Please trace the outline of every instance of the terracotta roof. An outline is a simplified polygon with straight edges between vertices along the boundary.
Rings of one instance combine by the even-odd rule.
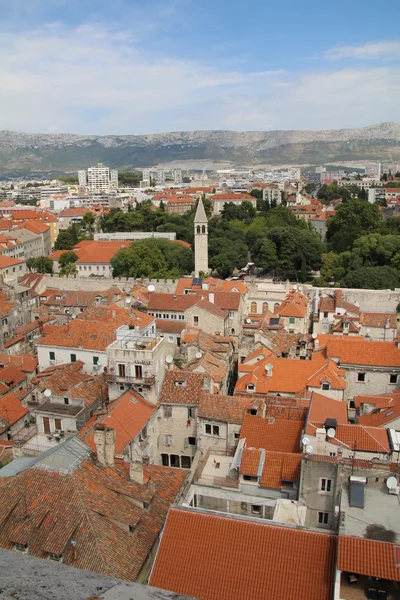
[[[84,364],[81,360],[76,362],[48,367],[32,378],[32,384],[36,385],[38,390],[42,392],[47,389],[51,390],[53,396],[60,397],[68,397],[72,399],[82,400],[85,406],[91,406],[96,402],[100,400],[101,392],[103,393],[103,400],[107,400],[107,388],[102,375],[95,376],[84,373],[82,369]]]
[[[207,289],[212,292],[217,291],[232,292],[230,291],[238,292],[242,294],[246,294],[248,290],[246,285],[243,281],[237,280],[232,280],[230,281],[209,277],[201,281],[208,286]],[[193,279],[189,278],[180,278],[177,283],[175,290],[175,294],[178,295],[184,294],[186,289],[189,289],[194,291],[198,290],[201,286],[193,284]]]
[[[395,342],[387,342],[366,340],[360,336],[355,336],[351,337],[326,334],[320,334],[318,338],[320,345],[320,349],[326,346],[326,353],[329,358],[338,358],[341,364],[368,365],[375,366],[400,367],[400,350]]]
[[[297,291],[290,291],[279,307],[275,311],[279,316],[284,317],[291,317],[304,318],[307,313],[307,299],[304,295]]]
[[[49,230],[50,226],[40,221],[34,220],[29,220],[24,222],[15,229],[26,229],[34,233],[44,233]]]
[[[147,480],[152,479],[153,491],[146,486],[128,481],[125,474],[114,469],[104,468],[92,456],[79,463],[67,473],[35,467],[26,470],[15,476],[3,480],[0,486],[0,546],[12,550],[15,543],[27,544],[28,554],[47,559],[49,552],[60,555],[64,564],[106,575],[110,577],[134,581],[136,579],[159,534],[171,503],[176,499],[186,475],[180,470],[149,466],[143,468]],[[139,508],[138,502],[143,496],[143,492],[151,494],[148,509]],[[71,539],[75,540],[75,547],[70,546]],[[130,525],[133,529],[132,533],[127,530]]]
[[[366,327],[374,327],[385,328],[388,322],[389,328],[397,329],[397,313],[380,313],[364,312],[360,312],[360,323]]]
[[[224,320],[228,317],[228,313],[225,311],[221,309],[215,304],[210,302],[206,299],[202,299],[195,303],[194,307],[199,308],[216,316]]]
[[[126,447],[140,432],[157,409],[157,406],[149,402],[133,390],[128,390],[115,400],[108,405],[103,414],[99,414],[96,420],[91,420],[84,429],[78,433],[79,438],[93,450],[96,450],[94,439],[94,429],[97,424],[101,423],[116,430],[115,454],[121,454]]]
[[[210,196],[210,200],[214,202],[214,201],[218,201],[222,200],[230,202],[237,200],[243,201],[246,200],[253,202],[254,202],[255,198],[251,195],[246,193],[229,193],[225,194],[221,193],[219,193]]]
[[[272,419],[271,422],[266,418],[250,415],[245,415],[243,419],[240,435],[240,439],[246,439],[246,447],[261,449],[270,451],[296,453],[300,451],[300,442],[301,436],[304,426],[304,420],[278,419]]]
[[[199,404],[203,390],[204,380],[204,375],[198,373],[194,373],[190,371],[178,370],[173,370],[165,372],[165,375],[159,400],[162,403],[197,405]]]
[[[374,400],[374,397],[369,397],[369,402],[364,402],[370,404],[375,404],[376,410],[368,414],[360,415],[358,419],[361,425],[376,427],[383,427],[395,420],[400,418],[400,393],[399,392],[390,396],[386,396],[386,400],[383,401],[382,397],[378,397],[378,400]]]
[[[27,375],[24,373],[14,365],[10,365],[5,367],[0,368],[0,381],[8,385],[15,385],[25,380]]]
[[[0,398],[0,433],[2,433],[29,413],[29,409],[25,408],[22,404],[20,400],[15,393],[10,392]]]
[[[185,365],[185,370],[201,372],[210,376],[215,384],[220,384],[225,381],[228,371],[228,365],[226,361],[223,357],[215,355],[209,352],[205,352],[200,358],[196,357]],[[218,385],[216,389],[221,389]]]
[[[0,318],[2,319],[8,316],[13,308],[16,306],[14,302],[4,301],[0,301]]]
[[[241,459],[239,467],[239,473],[250,476],[257,476],[259,468],[261,458],[264,454],[261,449],[252,448],[248,448],[244,447],[242,452]]]
[[[0,354],[0,366],[5,365],[12,364],[18,368],[22,371],[28,373],[33,373],[36,369],[38,365],[38,361],[36,356],[32,354],[22,354],[14,355],[4,354]]]
[[[153,586],[207,600],[294,600],[300,598],[304,600],[330,600],[333,593],[336,540],[332,535],[273,525],[232,517],[218,516],[191,510],[172,508],[169,513],[149,583]]]
[[[329,439],[329,443],[345,447],[352,450],[379,453],[390,453],[391,449],[389,443],[387,430],[383,428],[366,426],[359,424],[340,424],[336,429],[335,437]],[[312,422],[308,421],[306,431],[307,434],[314,435],[317,428],[323,428],[324,422]]]
[[[271,356],[256,362],[251,370],[246,362],[239,364],[239,373],[248,373],[239,378],[235,387],[235,393],[247,392],[247,385],[255,386],[254,393],[264,394],[271,393],[291,393],[298,394],[303,393],[309,387],[320,387],[325,380],[330,383],[333,389],[345,389],[344,372],[331,361],[319,361],[317,366],[317,361],[304,361],[292,359],[276,358]],[[268,364],[272,365],[272,375],[267,375],[266,368]]]
[[[209,294],[214,293],[214,305],[220,309],[229,311],[230,310],[234,311],[239,309],[242,295],[237,292],[219,292],[221,291],[211,292],[208,290],[197,290],[189,294],[184,294],[178,295],[154,292],[149,295],[148,310],[166,310],[183,312],[203,299],[209,301]]]
[[[350,536],[339,536],[337,564],[337,568],[342,571],[394,581],[400,581],[400,546],[387,542],[378,541]]]
[[[185,322],[177,320],[157,319],[156,322],[156,330],[167,333],[174,333],[179,334],[184,330],[186,325]]]
[[[327,397],[317,393],[313,392],[311,398],[308,417],[308,421],[313,422],[323,422],[328,418],[336,419],[338,424],[348,424],[348,412],[347,403],[343,401],[338,401]]]
[[[265,454],[263,468],[259,486],[272,489],[280,489],[284,486],[284,482],[289,482],[298,483],[300,480],[300,476],[302,455],[299,453],[267,452]]]
[[[83,217],[87,212],[91,213],[92,211],[88,208],[74,207],[76,208],[67,208],[60,212],[59,215],[61,217],[67,216],[65,217],[81,216]]]
[[[259,399],[250,397],[232,396],[228,396],[217,394],[213,394],[203,393],[200,399],[198,412],[198,416],[202,418],[236,424],[242,424],[244,416],[251,408],[259,409]]]
[[[58,347],[75,348],[81,348],[105,352],[108,345],[115,341],[116,337],[115,331],[122,325],[129,324],[134,325],[138,323],[139,318],[129,310],[112,305],[105,307],[98,307],[90,308],[79,314],[77,318],[64,325],[44,325],[43,336],[38,340],[37,345]],[[141,313],[139,314],[148,319],[148,316]]]
[[[386,408],[392,405],[394,402],[400,395],[400,391],[394,391],[390,394],[374,395],[362,395],[354,396],[353,400],[357,409],[359,409],[362,404],[366,404],[375,405],[376,409]]]
[[[0,269],[1,269],[18,265],[24,264],[26,260],[23,260],[12,258],[8,256],[2,255],[0,255]]]

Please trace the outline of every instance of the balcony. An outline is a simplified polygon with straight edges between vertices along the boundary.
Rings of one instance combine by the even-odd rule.
[[[143,375],[142,377],[134,376],[124,375],[113,373],[108,373],[106,376],[106,383],[113,383],[122,384],[124,383],[129,384],[146,385],[150,386],[155,384],[155,375]]]

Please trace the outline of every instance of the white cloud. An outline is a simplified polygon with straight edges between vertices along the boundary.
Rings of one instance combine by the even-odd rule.
[[[75,29],[67,29],[55,22],[40,29],[18,34],[3,34],[0,39],[0,129],[13,129],[17,131],[139,134],[182,129],[272,129],[354,127],[398,118],[398,99],[400,95],[400,70],[394,66],[371,69],[346,69],[323,72],[299,73],[281,71],[249,72],[167,56],[156,56],[148,51],[136,31],[111,30],[99,25],[82,25]]]
[[[400,59],[400,41],[383,41],[381,42],[372,42],[361,45],[343,45],[337,46],[327,51],[325,57],[331,60],[337,60],[349,58],[367,60],[380,60],[384,59],[389,60],[393,60]]]

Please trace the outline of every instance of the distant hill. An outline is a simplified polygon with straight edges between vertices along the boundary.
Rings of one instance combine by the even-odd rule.
[[[234,165],[267,164],[320,164],[339,161],[370,160],[389,162],[400,162],[400,122],[379,124],[358,129],[348,129],[317,131],[304,130],[252,132],[216,131],[201,131],[175,132],[137,136],[133,135],[105,136],[64,134],[28,134],[0,130],[0,173],[5,174],[18,171],[22,173],[39,172],[72,171],[102,162],[111,167],[125,170],[174,161],[187,161],[206,160],[210,162],[228,162]]]

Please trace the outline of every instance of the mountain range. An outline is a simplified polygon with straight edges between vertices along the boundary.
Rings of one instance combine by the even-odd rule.
[[[126,170],[180,161],[183,165],[189,161],[209,164],[228,163],[234,165],[280,165],[284,164],[313,165],[366,160],[395,163],[400,161],[400,123],[388,122],[357,129],[321,130],[288,130],[259,132],[205,131],[174,132],[145,135],[110,135],[104,136],[68,134],[31,134],[0,130],[0,173],[70,172],[102,162],[111,167]]]

